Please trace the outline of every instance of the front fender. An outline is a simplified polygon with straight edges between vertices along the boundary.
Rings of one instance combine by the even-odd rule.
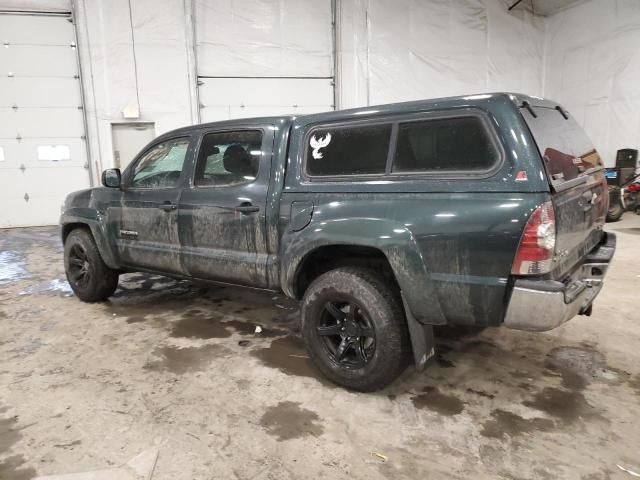
[[[446,321],[433,283],[430,279],[428,270],[419,248],[410,230],[402,224],[385,219],[367,218],[339,218],[313,222],[301,231],[288,231],[283,235],[280,256],[282,263],[281,287],[288,296],[295,297],[295,284],[299,268],[306,256],[322,246],[343,245],[371,247],[380,250],[388,260],[413,316],[421,322],[431,324],[444,324]]]
[[[63,232],[65,231],[65,227],[69,225],[76,224],[86,225],[90,230],[98,248],[100,255],[107,266],[113,269],[118,269],[119,267],[117,256],[112,246],[112,243],[108,241],[108,234],[103,216],[97,209],[82,207],[67,208],[62,214],[60,220],[60,224]]]

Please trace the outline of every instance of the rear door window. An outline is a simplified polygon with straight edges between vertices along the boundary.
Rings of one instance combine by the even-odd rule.
[[[533,135],[553,185],[558,185],[570,180],[586,175],[595,169],[603,166],[599,155],[584,131],[573,118],[567,112],[547,107],[529,107],[520,109]]]
[[[392,169],[392,173],[405,173],[461,171],[485,171],[491,169],[499,159],[499,154],[480,118],[472,116],[468,117],[445,118],[399,123],[397,143]]]
[[[306,167],[307,174],[311,176],[334,176],[384,174],[387,160],[392,127],[391,123],[385,124],[342,126],[325,126],[315,129],[307,136]]]

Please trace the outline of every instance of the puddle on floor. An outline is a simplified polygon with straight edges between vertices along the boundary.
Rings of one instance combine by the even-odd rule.
[[[17,416],[7,417],[9,418],[0,417],[0,454],[8,452],[12,445],[16,443],[20,438],[20,434],[15,428],[17,425]],[[7,410],[5,406],[4,408],[0,408],[0,415],[5,415]]]
[[[147,320],[151,320],[163,324],[167,323],[167,318],[181,315],[189,308],[190,302],[197,298],[198,291],[183,285],[173,285],[161,290],[151,290],[119,291],[102,305],[108,314],[119,319],[123,319],[129,323],[137,323]]]
[[[329,384],[313,366],[308,356],[301,339],[293,336],[286,336],[272,341],[269,347],[252,350],[251,355],[259,359],[265,365],[272,368],[276,368],[288,375],[307,377],[318,379],[325,384]]]
[[[486,437],[499,439],[503,439],[507,436],[512,437],[529,432],[542,431],[550,431],[554,426],[553,420],[542,418],[532,418],[526,419],[514,413],[500,409],[496,409],[491,412],[491,419],[485,422],[480,433]]]
[[[419,409],[428,409],[433,411],[442,415],[451,416],[461,413],[464,409],[464,404],[461,400],[454,396],[441,393],[437,387],[427,386],[422,389],[422,393],[414,396],[411,399],[414,406]]]
[[[562,386],[570,390],[584,390],[589,383],[597,380],[606,382],[610,384],[618,384],[629,377],[629,373],[608,366],[603,354],[589,347],[580,347],[562,346],[553,349],[549,352],[545,361],[545,366],[550,374],[559,374],[562,378]]]
[[[543,412],[550,416],[567,423],[572,423],[582,417],[597,415],[594,408],[586,400],[583,394],[578,391],[568,391],[552,387],[546,387],[536,394],[532,400],[523,401],[523,405]]]
[[[158,358],[147,363],[144,368],[149,370],[158,371],[168,371],[178,375],[190,372],[205,370],[214,359],[229,355],[232,351],[221,345],[214,344],[200,347],[191,347],[181,348],[174,346],[165,346],[156,348],[153,353]]]
[[[0,285],[3,284],[16,282],[29,277],[29,275],[25,267],[25,260],[23,256],[14,251],[0,251]]]
[[[299,402],[283,401],[274,406],[267,408],[260,420],[260,425],[271,435],[277,437],[278,441],[283,441],[295,438],[310,436],[320,436],[323,432],[323,426],[319,423],[321,420],[317,413],[301,407]]]
[[[1,416],[6,415],[7,407],[0,407],[0,456],[2,456],[10,451],[13,445],[18,442],[21,436],[17,424],[18,420],[18,416],[8,417]],[[0,479],[26,480],[33,478],[36,474],[35,470],[28,468],[24,468],[25,458],[20,455],[13,455],[0,460]]]
[[[15,480],[32,480],[36,475],[36,471],[32,468],[27,468],[23,466],[27,460],[21,455],[12,455],[0,461],[0,479]]]
[[[230,337],[234,332],[244,336],[253,335],[256,337],[269,338],[286,335],[286,331],[277,329],[267,328],[252,322],[232,319],[225,319],[226,315],[215,311],[207,312],[203,310],[192,309],[182,314],[181,319],[173,323],[171,329],[171,337],[199,339],[224,338]],[[256,332],[258,326],[260,331]]]
[[[203,312],[195,310],[191,310],[182,314],[182,318],[172,324],[170,335],[173,337],[198,339],[226,338],[231,336],[232,330],[226,326],[220,321],[224,316],[213,312],[206,314]]]
[[[46,281],[31,285],[17,294],[22,296],[27,295],[46,293],[52,293],[67,297],[73,296],[73,292],[69,284],[66,280],[54,279],[55,280]]]

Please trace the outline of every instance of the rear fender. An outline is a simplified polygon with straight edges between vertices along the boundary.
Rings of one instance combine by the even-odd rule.
[[[427,267],[412,233],[403,225],[392,221],[367,218],[329,220],[311,224],[303,230],[295,232],[287,232],[283,235],[281,251],[282,266],[281,287],[288,296],[295,298],[297,277],[304,260],[309,254],[321,247],[335,245],[364,246],[377,249],[385,255],[391,267],[407,304],[415,318],[423,324],[442,324],[446,323],[433,282],[429,278]]]

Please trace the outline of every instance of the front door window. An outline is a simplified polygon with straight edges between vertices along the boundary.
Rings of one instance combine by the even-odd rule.
[[[137,164],[134,170],[131,187],[136,188],[170,188],[178,186],[187,152],[190,142],[188,138],[179,138],[165,141],[155,146],[144,155]]]

